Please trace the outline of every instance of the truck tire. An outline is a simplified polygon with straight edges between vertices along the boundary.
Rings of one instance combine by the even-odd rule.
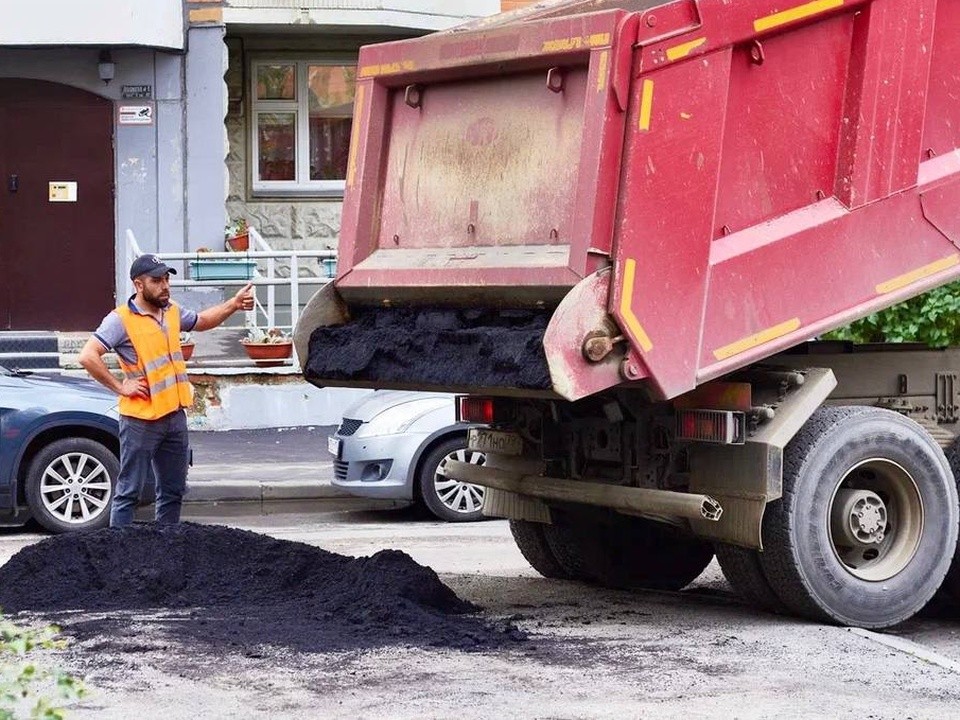
[[[594,583],[598,582],[598,578],[591,570],[591,558],[600,551],[593,547],[596,543],[596,538],[592,538],[587,534],[579,531],[575,526],[556,523],[551,525],[544,525],[542,531],[547,542],[548,548],[567,578],[583,582]]]
[[[109,525],[111,502],[119,469],[119,461],[110,449],[98,442],[87,438],[78,437],[57,440],[42,448],[32,460],[27,470],[25,489],[26,501],[34,518],[46,529],[58,533],[90,530],[103,528]]]
[[[759,555],[763,572],[781,601],[795,613],[819,621],[877,629],[893,626],[911,617],[929,601],[940,586],[950,566],[956,548],[958,520],[957,490],[944,453],[928,433],[913,421],[892,411],[869,407],[830,407],[818,409],[785,449],[782,498],[769,505],[763,521],[764,552]]]
[[[763,572],[758,551],[722,543],[718,543],[715,548],[716,557],[724,575],[736,593],[749,603],[762,610],[778,614],[786,613],[787,608],[776,594]]]
[[[951,603],[960,603],[960,543],[958,543],[951,566],[939,593],[944,600]],[[960,489],[960,436],[954,440],[945,453],[956,482]]]
[[[667,525],[642,518],[612,515],[604,520],[580,520],[574,524],[545,526],[546,537],[559,562],[572,577],[611,588],[635,589],[680,590],[698,577],[713,559],[713,548],[709,543],[685,534]]]
[[[556,579],[571,579],[559,562],[549,546],[544,531],[545,524],[521,520],[510,520],[509,524],[512,535],[522,555],[536,571],[545,577]]]

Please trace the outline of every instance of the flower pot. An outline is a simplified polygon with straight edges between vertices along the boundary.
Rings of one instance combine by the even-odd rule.
[[[189,361],[193,354],[195,347],[195,343],[190,342],[188,343],[181,343],[181,352],[183,356],[184,361]]]
[[[273,343],[255,343],[243,340],[241,342],[249,358],[255,362],[258,366],[264,367],[277,366],[285,364],[285,360],[292,356],[292,341]]]
[[[195,280],[251,279],[253,278],[257,264],[255,260],[231,259],[205,259],[189,260],[191,278]]]
[[[241,233],[225,240],[225,244],[228,250],[239,252],[243,252],[249,250],[249,233]]]

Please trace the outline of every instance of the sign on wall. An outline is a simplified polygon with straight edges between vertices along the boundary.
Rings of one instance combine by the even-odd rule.
[[[117,121],[119,125],[154,125],[155,104],[152,102],[143,102],[145,103],[131,104],[123,103],[118,105],[117,116]]]
[[[48,202],[77,202],[77,189],[78,183],[75,181],[52,181],[48,183]]]
[[[124,99],[152,99],[153,95],[153,89],[152,85],[122,85],[121,97]]]

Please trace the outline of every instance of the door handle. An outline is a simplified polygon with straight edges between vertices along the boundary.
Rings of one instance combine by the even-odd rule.
[[[18,192],[19,186],[19,176],[16,174],[11,174],[8,179],[8,188],[9,192],[14,193]]]

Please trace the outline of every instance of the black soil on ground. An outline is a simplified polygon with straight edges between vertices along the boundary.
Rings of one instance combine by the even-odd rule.
[[[117,617],[81,618],[71,627],[71,614],[61,614],[66,632],[83,637],[123,630],[128,623],[120,621],[124,611],[169,610],[154,617],[168,617],[167,634],[217,647],[283,646],[311,652],[394,645],[413,645],[465,649],[492,649],[524,638],[513,626],[492,624],[476,614],[478,608],[458,598],[431,569],[421,566],[399,550],[384,550],[364,559],[341,556],[318,548],[232,528],[185,523],[172,526],[142,525],[53,537],[21,550],[0,569],[0,607],[5,613],[76,611],[94,612],[119,611]]]
[[[343,325],[317,328],[311,335],[305,377],[322,385],[324,380],[363,380],[391,384],[450,387],[504,387],[543,390],[552,387],[543,347],[543,338],[551,313],[547,311],[418,307],[414,308],[351,308],[351,321]]]

